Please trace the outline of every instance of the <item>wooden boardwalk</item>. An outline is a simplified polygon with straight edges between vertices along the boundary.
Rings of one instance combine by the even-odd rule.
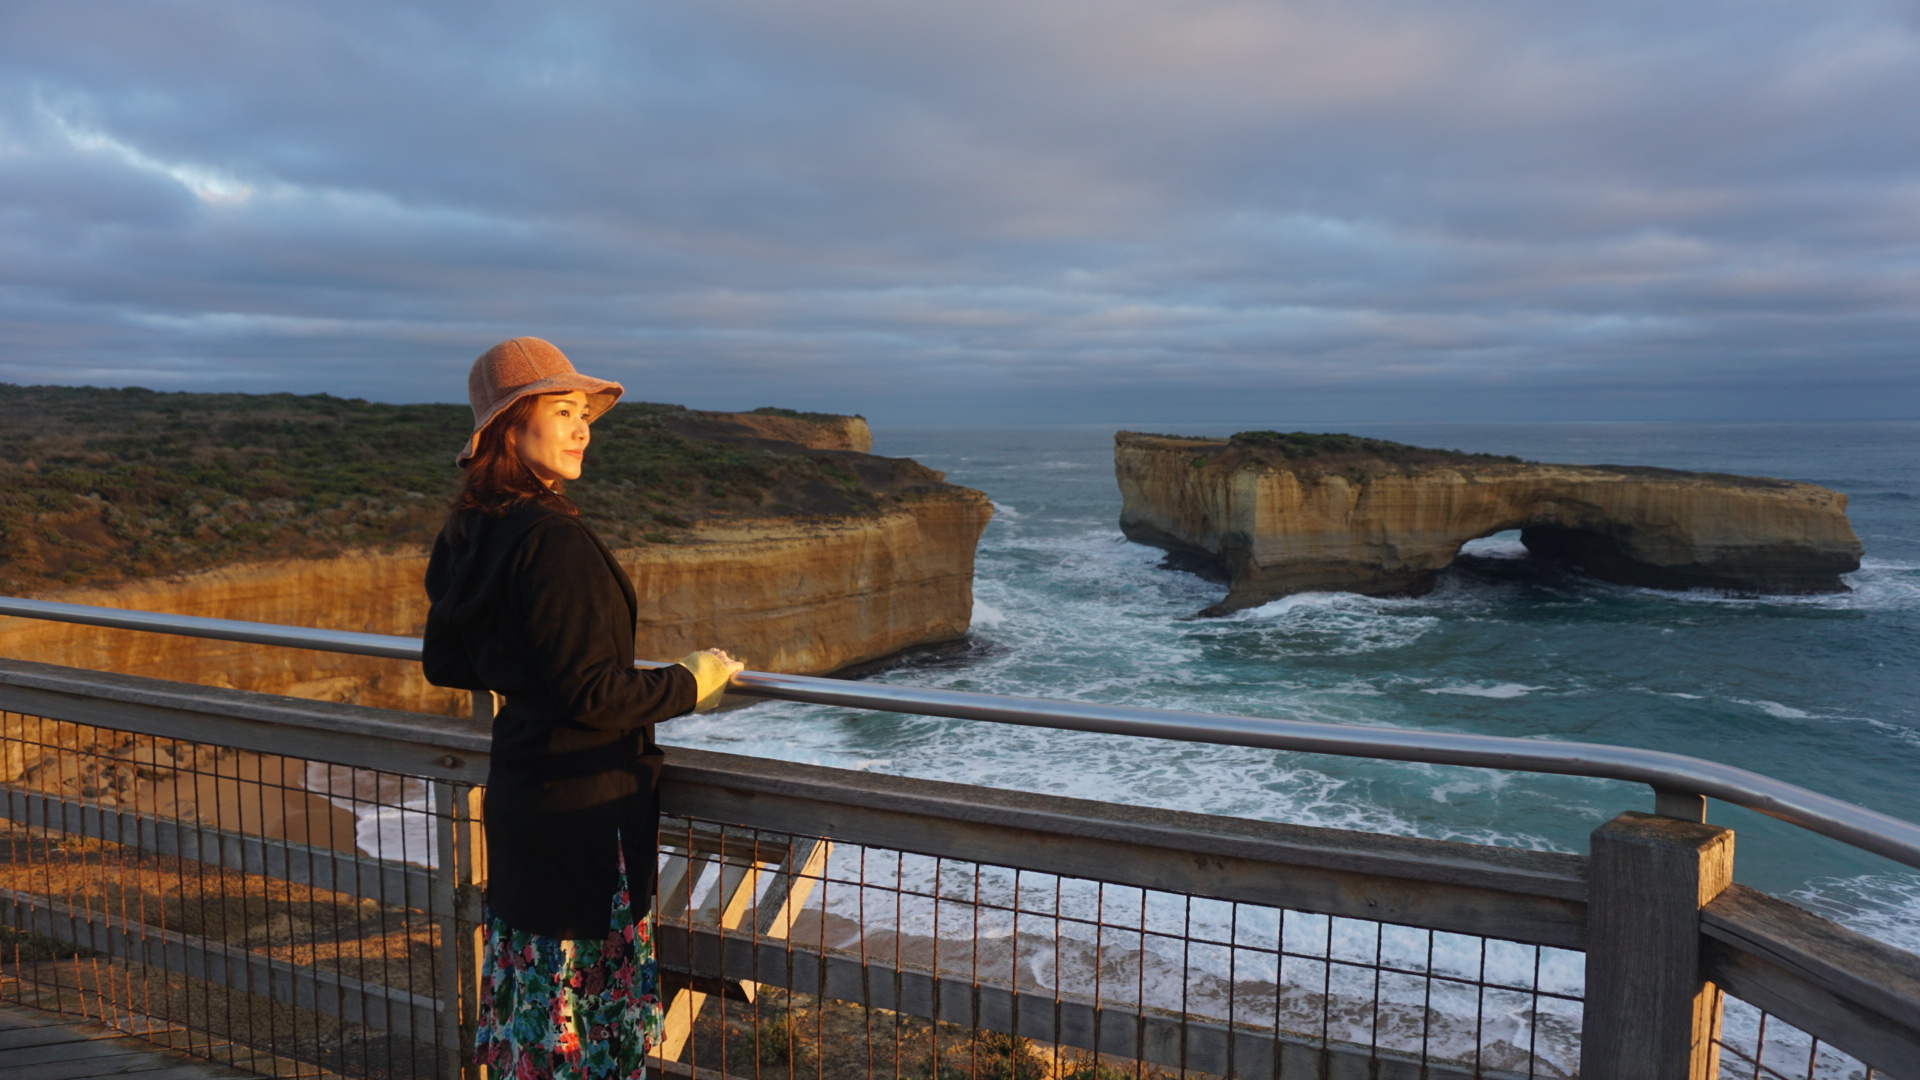
[[[161,1048],[94,1022],[20,1006],[0,1005],[0,1080],[81,1080],[110,1077],[132,1080],[257,1080],[256,1075]]]

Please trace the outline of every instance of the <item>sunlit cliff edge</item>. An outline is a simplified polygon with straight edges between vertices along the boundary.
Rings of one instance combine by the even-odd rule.
[[[992,512],[987,498],[907,459],[870,456],[871,435],[863,419],[769,409],[748,413],[701,413],[644,404],[612,410],[595,428],[594,484],[577,489],[583,514],[606,536],[641,596],[638,656],[671,660],[697,647],[725,646],[760,670],[826,674],[965,636],[970,622],[975,545]],[[251,414],[221,435],[230,411],[207,395],[149,395],[184,405],[184,434],[212,424],[214,446],[165,447],[142,458],[138,433],[82,438],[17,457],[49,469],[73,458],[95,478],[66,502],[12,503],[5,572],[14,595],[164,612],[398,635],[419,635],[427,608],[422,582],[430,542],[455,477],[450,460],[464,409],[412,407],[421,443],[394,450],[401,489],[440,483],[440,490],[367,491],[359,479],[315,487],[290,460],[316,440],[308,401],[278,402],[270,418]],[[428,686],[410,662],[0,618],[0,656],[319,699],[451,714],[467,711],[466,694]],[[184,457],[240,463],[194,486],[175,477],[134,490],[113,472],[114,462]],[[327,400],[320,428],[344,444],[363,440],[366,430],[411,430],[382,423],[384,407]],[[279,487],[247,492],[262,457],[282,461]],[[298,429],[280,441],[251,434],[267,423]]]
[[[1670,589],[1706,588],[1745,593],[1804,593],[1844,591],[1840,575],[1858,569],[1862,546],[1846,519],[1847,496],[1815,485],[1771,479],[1637,467],[1557,465],[1425,449],[1342,436],[1246,432],[1225,441],[1123,432],[1116,434],[1115,472],[1123,500],[1120,523],[1127,538],[1168,550],[1168,565],[1227,583],[1229,595],[1203,613],[1221,614],[1306,591],[1347,591],[1377,596],[1421,594],[1468,540],[1518,528],[1531,555],[1558,560],[1595,577],[1623,584]]]

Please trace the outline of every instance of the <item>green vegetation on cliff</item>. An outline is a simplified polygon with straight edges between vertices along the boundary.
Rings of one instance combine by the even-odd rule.
[[[1216,466],[1231,470],[1255,461],[1285,468],[1304,475],[1342,474],[1356,480],[1385,473],[1400,473],[1432,467],[1530,465],[1540,464],[1517,456],[1424,447],[1342,433],[1281,432],[1269,430],[1250,430],[1234,434],[1226,439],[1121,431],[1118,436],[1172,441],[1195,454],[1189,463],[1196,468]],[[1707,472],[1692,472],[1655,467],[1600,464],[1577,466],[1645,478],[1693,478],[1758,489],[1787,489],[1792,483],[1771,478]]]
[[[1305,474],[1338,473],[1360,479],[1368,475],[1437,466],[1522,464],[1521,457],[1431,448],[1340,433],[1283,432],[1268,430],[1251,430],[1237,433],[1225,439],[1123,431],[1115,437],[1123,443],[1130,439],[1164,440],[1194,454],[1189,463],[1195,468],[1220,467],[1230,471],[1252,463],[1262,463]]]
[[[762,406],[749,411],[752,415],[777,417],[809,421],[820,423],[836,423],[844,419],[845,415],[806,411],[770,406]],[[865,419],[858,414],[854,414],[857,419]]]
[[[1520,457],[1419,447],[1407,444],[1340,433],[1281,432],[1266,430],[1237,432],[1228,440],[1231,445],[1277,454],[1289,461],[1323,460],[1344,462],[1371,459],[1401,464],[1433,464],[1460,461],[1521,463]]]
[[[391,405],[320,395],[209,394],[0,385],[0,591],[18,595],[60,585],[149,576],[244,560],[330,555],[346,548],[426,544],[437,530],[460,477],[451,460],[471,429],[471,411],[463,405]],[[583,513],[616,546],[674,541],[692,523],[713,518],[861,514],[941,487],[940,475],[913,462],[737,436],[724,415],[667,405],[626,402],[597,420],[584,478],[569,487]],[[800,413],[795,419],[826,422],[840,418]]]

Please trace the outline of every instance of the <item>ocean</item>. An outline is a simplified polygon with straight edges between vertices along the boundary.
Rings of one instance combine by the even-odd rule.
[[[997,510],[978,550],[972,648],[958,656],[918,661],[872,676],[876,681],[1030,696],[1429,730],[1466,731],[1659,748],[1738,765],[1914,821],[1920,814],[1920,422],[1739,424],[1449,424],[1345,426],[1336,430],[1423,445],[1557,462],[1631,464],[1773,476],[1822,484],[1847,494],[1866,557],[1845,595],[1748,598],[1618,587],[1533,564],[1513,533],[1475,540],[1429,595],[1405,600],[1308,593],[1218,619],[1191,618],[1224,588],[1159,566],[1163,553],[1123,540],[1111,458],[1113,425],[1033,428],[876,427],[876,453],[912,457],[990,495]],[[664,743],[920,777],[1287,822],[1561,851],[1584,852],[1588,831],[1624,809],[1651,810],[1647,788],[1616,782],[1161,742],[771,702],[665,724]],[[1920,951],[1920,873],[1742,809],[1712,802],[1708,819],[1738,831],[1737,878],[1902,947]],[[1220,436],[1235,429],[1136,422],[1134,428]]]

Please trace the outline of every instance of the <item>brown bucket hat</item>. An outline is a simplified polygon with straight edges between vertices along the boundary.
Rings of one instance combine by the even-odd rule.
[[[477,357],[469,374],[469,396],[475,419],[473,433],[456,458],[456,465],[464,465],[476,448],[479,434],[500,413],[523,396],[579,390],[589,394],[589,422],[603,414],[625,392],[622,384],[579,374],[559,348],[537,337],[520,337],[501,342]]]

